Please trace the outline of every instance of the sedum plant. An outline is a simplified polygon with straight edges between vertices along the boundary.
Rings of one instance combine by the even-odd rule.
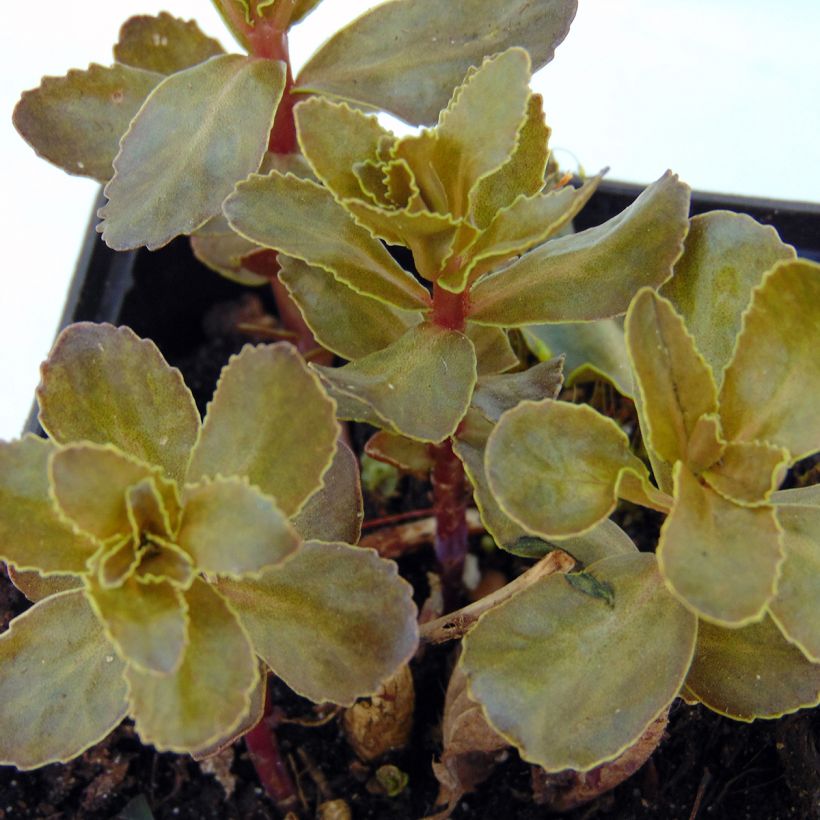
[[[361,503],[355,459],[338,437],[333,403],[290,345],[246,346],[224,369],[203,424],[179,372],[168,366],[155,346],[124,328],[79,323],[63,331],[44,366],[38,397],[47,440],[32,436],[0,445],[0,556],[10,566],[14,582],[36,603],[0,635],[0,761],[26,769],[74,757],[104,737],[127,715],[142,739],[160,749],[204,755],[252,729],[262,717],[268,668],[309,699],[347,704],[373,692],[413,654],[418,640],[410,586],[398,577],[395,565],[358,546]]]

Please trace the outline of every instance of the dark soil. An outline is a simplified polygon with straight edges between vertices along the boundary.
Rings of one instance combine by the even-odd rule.
[[[562,816],[577,820],[596,818],[691,820],[709,818],[776,820],[820,818],[820,774],[817,750],[820,739],[820,712],[807,712],[772,722],[739,724],[700,708],[675,702],[665,740],[649,762],[627,782],[592,803]],[[128,722],[72,763],[23,773],[0,766],[0,818],[62,818],[147,820],[151,818],[277,818],[281,815],[260,788],[241,741],[216,760],[208,774],[190,758],[160,753],[142,746]],[[303,817],[315,817],[320,804],[332,799],[345,799],[355,820],[416,820],[433,811],[438,790],[430,761],[440,753],[439,725],[452,650],[446,646],[430,648],[412,666],[417,695],[416,717],[411,746],[371,765],[358,762],[343,735],[338,718],[332,717],[319,726],[308,726],[327,712],[292,693],[282,682],[272,682],[272,693],[281,748],[300,790]],[[178,270],[184,250],[178,244],[163,252],[172,275],[158,283],[155,275],[137,268],[135,287],[123,311],[122,322],[155,339],[171,362],[182,369],[203,411],[220,368],[248,339],[231,331],[225,315],[258,316],[266,307],[251,298],[200,268],[191,286]],[[535,819],[554,815],[533,802],[530,767],[512,750],[502,753],[494,773],[476,792],[461,799],[452,817],[475,820]],[[190,320],[192,343],[182,347],[169,337],[166,310],[182,293],[216,291],[220,299],[235,300],[207,318],[206,329]],[[368,499],[368,517],[431,505],[426,485],[410,479],[402,479],[398,500]],[[651,548],[657,535],[658,518],[626,505],[618,511],[619,521],[644,549]],[[427,572],[433,569],[431,550],[422,550],[399,560],[401,572],[416,586],[418,604],[427,596]],[[408,785],[395,798],[377,793],[374,770],[388,762],[408,774]],[[0,570],[0,630],[28,605]],[[525,565],[502,552],[487,553],[477,541],[472,545],[484,568],[502,569],[510,578]],[[358,430],[353,437],[360,443],[366,433]],[[816,469],[815,465],[802,465],[803,472]]]

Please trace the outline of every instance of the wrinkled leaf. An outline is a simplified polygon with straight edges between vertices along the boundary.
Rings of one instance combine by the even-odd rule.
[[[773,227],[761,225],[747,215],[719,210],[692,217],[685,243],[684,254],[675,266],[673,278],[663,286],[662,293],[672,302],[696,340],[699,349],[712,369],[718,384],[722,382],[724,369],[732,357],[736,338],[741,328],[741,315],[750,303],[753,288],[759,284],[765,273],[781,260],[794,258],[795,250],[781,241]]]
[[[703,476],[715,490],[728,499],[740,504],[756,505],[768,500],[771,495],[784,479],[791,459],[787,450],[759,442],[731,442],[723,448],[720,460],[704,472]]]
[[[697,647],[686,685],[699,701],[712,710],[736,720],[750,722],[757,718],[774,718],[820,703],[820,664],[811,664],[796,646],[789,644],[769,617],[740,629],[726,629],[704,622],[699,622]]]
[[[471,692],[482,704],[492,726],[519,748],[523,757],[552,772],[570,769],[583,772],[614,758],[636,742],[656,716],[673,700],[683,683],[695,647],[696,619],[667,592],[651,555],[631,553],[593,563],[587,572],[611,589],[612,604],[573,587],[563,575],[549,576],[484,615],[465,639],[461,665],[469,679]]]
[[[45,577],[35,570],[26,570],[20,571],[9,565],[7,569],[9,578],[17,589],[23,593],[28,600],[35,603],[47,597],[71,590],[81,588],[83,584],[81,577],[73,575],[52,575]]]
[[[426,323],[409,330],[391,346],[340,368],[315,367],[335,395],[351,396],[355,401],[368,405],[393,430],[421,441],[438,442],[451,435],[466,412],[476,380],[475,352],[471,342],[463,334]]]
[[[740,626],[760,619],[774,594],[779,566],[782,561],[781,534],[773,507],[766,505],[752,508],[739,506],[702,484],[681,462],[674,469],[675,504],[662,528],[657,552],[660,568],[671,589],[687,607],[704,619],[727,626]]]
[[[41,372],[42,378],[37,393],[40,409],[40,422],[49,435],[61,444],[85,440],[104,445],[109,443],[127,454],[164,468],[169,477],[179,481],[183,478],[200,423],[195,403],[178,370],[169,366],[153,342],[140,339],[129,328],[78,322],[61,332]]]
[[[49,458],[57,449],[53,442],[28,434],[23,439],[13,442],[0,442],[0,558],[20,570],[36,570],[50,574],[58,573],[81,574],[87,571],[86,563],[99,546],[85,535],[74,532],[73,528],[58,515],[51,498],[48,471]]]
[[[81,591],[75,590],[45,599],[11,622],[9,629],[0,636],[0,721],[4,729],[0,735],[0,763],[27,770],[55,762],[65,762],[102,740],[126,716],[126,688],[123,679],[123,665],[104,636],[102,628]]]
[[[307,542],[291,560],[253,580],[219,582],[219,588],[232,604],[250,634],[256,652],[294,691],[317,702],[328,701],[350,706],[356,698],[375,694],[380,684],[411,657],[416,648],[418,636],[410,586],[398,576],[395,563],[379,558],[375,552],[339,543]]]
[[[208,747],[231,732],[244,720],[251,706],[251,695],[257,686],[259,669],[245,631],[221,596],[202,580],[196,580],[186,596],[189,607],[189,642],[181,665],[173,674],[161,676],[140,672],[133,665],[126,669],[126,678],[129,688],[129,710],[141,739],[160,750],[192,753]]]
[[[629,208],[603,225],[551,241],[523,256],[506,268],[480,279],[471,291],[471,319],[484,324],[512,327],[549,322],[586,321],[610,317],[625,312],[635,292],[643,285],[658,286],[669,277],[682,249],[682,242],[688,228],[689,188],[668,171],[662,178],[648,187]]]
[[[296,81],[297,88],[354,100],[387,110],[412,123],[431,123],[446,104],[453,88],[460,83],[469,67],[480,64],[483,57],[500,52],[512,45],[521,45],[529,51],[536,69],[551,61],[556,46],[565,38],[576,10],[575,0],[549,0],[535,4],[521,0],[451,0],[446,5],[434,0],[395,0],[378,6],[335,34],[306,64]]]
[[[195,21],[184,21],[163,12],[156,16],[134,16],[121,26],[118,43],[114,47],[114,58],[119,63],[162,74],[168,75],[196,65],[214,56],[225,53],[217,41],[203,34]]]
[[[257,60],[235,55],[223,55],[168,77],[152,92],[126,132],[114,162],[115,174],[104,190],[109,202],[98,212],[102,222],[98,228],[105,242],[115,250],[130,250],[143,245],[152,250],[163,246],[176,236],[192,232],[220,211],[221,204],[237,183],[258,169],[267,148],[268,136],[285,82],[284,63],[268,60]]]
[[[188,483],[219,475],[244,477],[266,494],[272,496],[281,510],[288,516],[292,516],[320,485],[323,474],[330,464],[335,451],[338,432],[333,403],[324,393],[317,377],[308,370],[296,350],[290,345],[280,344],[252,347],[248,345],[223,369],[192,456],[187,478]]]
[[[472,405],[492,421],[498,421],[502,414],[525,400],[538,401],[549,398],[556,398],[563,384],[563,356],[535,365],[526,370],[508,374],[484,376],[478,379],[472,398]]]
[[[119,150],[119,141],[144,101],[163,77],[159,74],[121,65],[106,67],[92,64],[87,71],[72,70],[64,77],[45,77],[39,88],[24,92],[14,112],[13,121],[17,130],[39,155],[72,174],[91,177],[101,182],[107,182],[114,173],[112,163]]]

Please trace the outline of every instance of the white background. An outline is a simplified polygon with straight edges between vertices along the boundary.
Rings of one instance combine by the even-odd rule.
[[[542,93],[559,158],[567,168],[579,163],[590,173],[609,164],[611,178],[647,183],[671,167],[694,187],[705,190],[813,201],[820,200],[820,11],[818,0],[583,0],[570,35],[550,65],[538,75],[533,86]],[[167,11],[185,19],[195,17],[208,34],[218,37],[227,49],[236,48],[208,0],[41,0],[37,2],[4,1],[0,47],[0,122],[2,259],[0,299],[0,439],[17,436],[29,410],[38,378],[37,367],[51,345],[68,285],[98,190],[96,183],[67,175],[36,157],[10,125],[11,112],[21,90],[38,86],[41,75],[59,75],[92,62],[109,63],[120,23],[133,14]],[[364,0],[327,0],[291,37],[292,58],[297,69],[317,46],[338,27],[377,3]]]

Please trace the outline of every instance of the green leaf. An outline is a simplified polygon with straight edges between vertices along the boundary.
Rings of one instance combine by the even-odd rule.
[[[190,554],[196,567],[208,574],[240,578],[246,574],[256,573],[281,563],[299,547],[300,539],[273,499],[238,477],[218,478],[185,488],[184,509],[177,544]]]
[[[652,555],[631,553],[598,561],[588,569],[597,589],[610,588],[611,602],[574,587],[564,575],[548,576],[484,615],[465,638],[461,667],[469,677],[471,693],[482,705],[490,724],[519,749],[524,758],[552,772],[568,769],[586,771],[616,757],[632,745],[679,692],[691,660],[696,638],[696,620],[666,591]]]
[[[141,533],[147,536],[157,536],[164,539],[173,539],[178,529],[181,512],[181,505],[178,486],[173,482],[156,475],[144,479],[127,489],[126,494],[127,510],[134,538],[138,541]]]
[[[175,671],[181,665],[187,642],[187,605],[182,594],[169,583],[142,583],[132,577],[118,588],[108,589],[90,578],[86,579],[86,595],[92,608],[102,624],[107,638],[113,645],[124,662],[144,672],[166,675]]]
[[[742,327],[732,359],[726,369],[720,397],[721,417],[727,439],[739,441],[761,441],[788,449],[794,461],[820,450],[820,415],[810,397],[820,394],[820,361],[817,330],[820,325],[820,264],[803,259],[779,263],[754,291],[751,305],[743,316]]]
[[[625,312],[635,292],[644,285],[658,286],[668,279],[681,252],[683,239],[688,228],[689,188],[668,171],[663,177],[648,187],[629,208],[604,224],[579,233],[555,239],[526,254],[506,268],[480,279],[471,291],[471,319],[484,324],[512,327],[549,322],[587,321],[606,318]]]
[[[281,343],[267,346],[245,346],[240,354],[232,358],[222,372],[192,456],[186,481],[192,483],[219,475],[244,477],[266,494],[273,497],[280,510],[288,516],[293,515],[320,485],[323,473],[329,467],[335,451],[339,428],[335,418],[333,402],[324,394],[318,378],[307,369],[302,359],[292,346]]]
[[[178,370],[169,366],[153,342],[139,339],[130,329],[87,323],[70,325],[61,333],[41,370],[42,378],[37,394],[40,407],[40,422],[51,437],[62,444],[85,440],[104,445],[109,443],[129,455],[164,468],[169,477],[181,482],[201,423],[195,403]]]
[[[290,0],[295,5],[290,17],[290,25],[294,25],[302,20],[312,12],[319,4],[322,0]]]
[[[399,340],[388,347],[340,368],[314,366],[334,395],[348,396],[370,407],[389,429],[421,441],[438,442],[452,435],[466,411],[476,382],[476,364],[474,347],[465,335],[425,323],[407,331]]]
[[[114,174],[112,163],[119,150],[119,140],[150,93],[164,78],[159,74],[121,65],[108,67],[92,64],[87,71],[72,70],[64,77],[45,77],[38,88],[24,92],[14,111],[13,120],[16,129],[40,156],[72,174],[90,177],[104,183]]]
[[[537,401],[556,398],[563,384],[563,356],[535,365],[526,370],[508,374],[483,376],[478,379],[473,395],[471,404],[492,421],[498,421],[502,414],[525,400]]]
[[[335,34],[306,64],[295,82],[299,90],[326,94],[354,100],[387,110],[412,123],[431,123],[446,104],[453,88],[459,84],[470,67],[481,63],[482,58],[502,51],[512,45],[521,45],[529,51],[536,69],[551,61],[556,46],[565,38],[576,10],[575,0],[550,0],[533,5],[523,0],[452,0],[444,5],[436,0],[395,0],[378,6]]]
[[[126,716],[126,688],[123,679],[123,665],[108,642],[82,591],[77,589],[47,598],[13,620],[0,639],[0,723],[4,727],[0,737],[0,763],[27,770],[55,762],[65,762],[102,740]]]
[[[337,203],[330,191],[309,180],[273,173],[267,176],[254,176],[240,184],[224,204],[224,212],[234,230],[257,244],[277,250],[327,271],[359,293],[375,297],[398,307],[413,310],[429,308],[430,297],[426,289],[396,263],[381,243],[355,222],[352,216]]]
[[[189,611],[189,642],[181,665],[173,674],[160,676],[138,671],[133,665],[127,668],[125,675],[129,688],[129,710],[142,741],[153,745],[160,751],[194,753],[209,746],[230,733],[244,720],[251,707],[251,696],[257,687],[259,671],[247,634],[226,602],[208,583],[197,579],[186,595]]]
[[[357,698],[375,694],[381,683],[411,658],[417,647],[418,633],[410,586],[398,576],[395,563],[379,558],[375,552],[342,543],[307,542],[291,560],[253,580],[219,582],[219,590],[229,599],[250,634],[256,652],[294,691],[316,702],[328,701],[350,706]]]
[[[17,570],[10,564],[7,568],[9,578],[17,589],[23,593],[29,601],[37,602],[47,597],[71,590],[81,588],[83,584],[82,578],[75,575],[52,575],[45,577],[35,570]]]
[[[639,292],[630,306],[625,325],[626,339],[640,397],[642,427],[648,446],[668,464],[687,460],[689,441],[700,416],[717,412],[717,388],[710,368],[697,349],[693,338],[670,302],[646,287]]]
[[[813,664],[794,646],[788,643],[770,617],[740,629],[726,629],[704,622],[699,623],[697,647],[686,684],[699,701],[715,712],[746,722],[759,718],[777,718],[802,708],[816,706],[820,701],[820,664]]]
[[[53,442],[28,434],[23,439],[13,442],[0,442],[0,559],[9,563],[17,570],[37,570],[44,574],[84,574],[87,570],[87,562],[99,547],[84,534],[78,533],[60,517],[52,502],[48,473],[49,458],[57,449]]]
[[[622,323],[615,319],[604,319],[598,321],[575,323],[533,325],[523,329],[524,337],[531,351],[542,360],[561,354],[565,354],[565,385],[569,386],[601,378],[608,380],[623,396],[632,397],[632,377]]]
[[[225,53],[220,44],[215,40],[203,34],[195,21],[184,21],[163,12],[156,16],[135,16],[126,21],[120,29],[119,40],[114,47],[114,59],[119,63],[167,75],[175,73],[198,64],[214,56]]]
[[[779,505],[786,504],[790,505],[811,506],[820,507],[820,483],[809,486],[778,491],[772,495],[771,501],[775,504]]]
[[[281,272],[279,276],[318,342],[327,349],[348,360],[361,358],[384,348],[397,341],[406,330],[422,321],[422,313],[397,308],[381,300],[360,294],[323,269],[308,265],[296,259],[280,255]]]
[[[662,527],[657,553],[660,568],[671,589],[687,607],[704,619],[721,625],[738,627],[761,619],[767,604],[774,596],[779,569],[783,559],[780,529],[772,506],[744,507],[727,500],[696,478],[682,463],[678,462],[674,468],[675,502],[672,510]]]
[[[588,572],[578,572],[565,575],[565,579],[570,586],[588,596],[592,598],[598,599],[610,608],[614,608],[615,604],[615,597],[612,585],[607,582],[598,580],[593,574]]]
[[[519,364],[519,360],[513,348],[508,335],[504,329],[479,325],[468,321],[466,325],[465,334],[473,344],[476,351],[478,374],[480,376],[502,373],[515,367]]]
[[[820,507],[779,506],[776,512],[778,521],[784,531],[783,542],[786,559],[782,566],[775,598],[769,605],[769,612],[784,635],[790,642],[796,644],[807,658],[814,663],[820,663],[820,609],[817,604],[820,599]]]
[[[226,222],[227,233],[209,233],[205,235],[194,235],[190,237],[191,248],[196,258],[210,269],[231,280],[252,287],[263,285],[271,281],[266,277],[261,276],[248,269],[246,262],[248,256],[262,250],[259,246],[233,232]]]
[[[720,459],[702,474],[706,481],[719,493],[729,500],[739,504],[755,506],[769,500],[772,494],[785,478],[790,459],[788,451],[762,442],[731,442],[724,447]]]
[[[413,473],[423,479],[427,479],[434,465],[434,459],[429,445],[403,436],[384,431],[378,431],[367,441],[364,450],[368,456],[384,463],[390,464],[405,472]]]
[[[135,572],[135,577],[140,581],[147,583],[158,583],[166,581],[181,589],[186,590],[190,587],[195,577],[192,559],[186,552],[176,545],[153,536],[149,536],[145,545],[145,549],[140,551],[140,560]]]
[[[715,211],[693,217],[685,242],[684,254],[675,266],[673,278],[663,286],[662,293],[672,302],[696,340],[699,349],[711,367],[718,384],[722,382],[724,369],[732,357],[736,338],[741,328],[741,315],[750,303],[753,288],[759,284],[764,274],[780,261],[795,258],[795,249],[781,242],[774,228],[761,225],[747,215]]]
[[[268,136],[285,83],[285,64],[269,60],[257,60],[235,55],[221,55],[169,77],[152,92],[124,135],[114,166],[116,173],[104,190],[109,202],[98,212],[102,221],[98,229],[106,243],[115,250],[129,250],[143,245],[152,250],[163,246],[178,235],[192,232],[220,211],[223,200],[230,194],[236,183],[258,169],[267,148]]]
[[[358,461],[349,447],[339,440],[331,466],[323,477],[323,486],[308,499],[291,522],[300,536],[305,540],[338,541],[354,544],[359,541],[364,513]]]

